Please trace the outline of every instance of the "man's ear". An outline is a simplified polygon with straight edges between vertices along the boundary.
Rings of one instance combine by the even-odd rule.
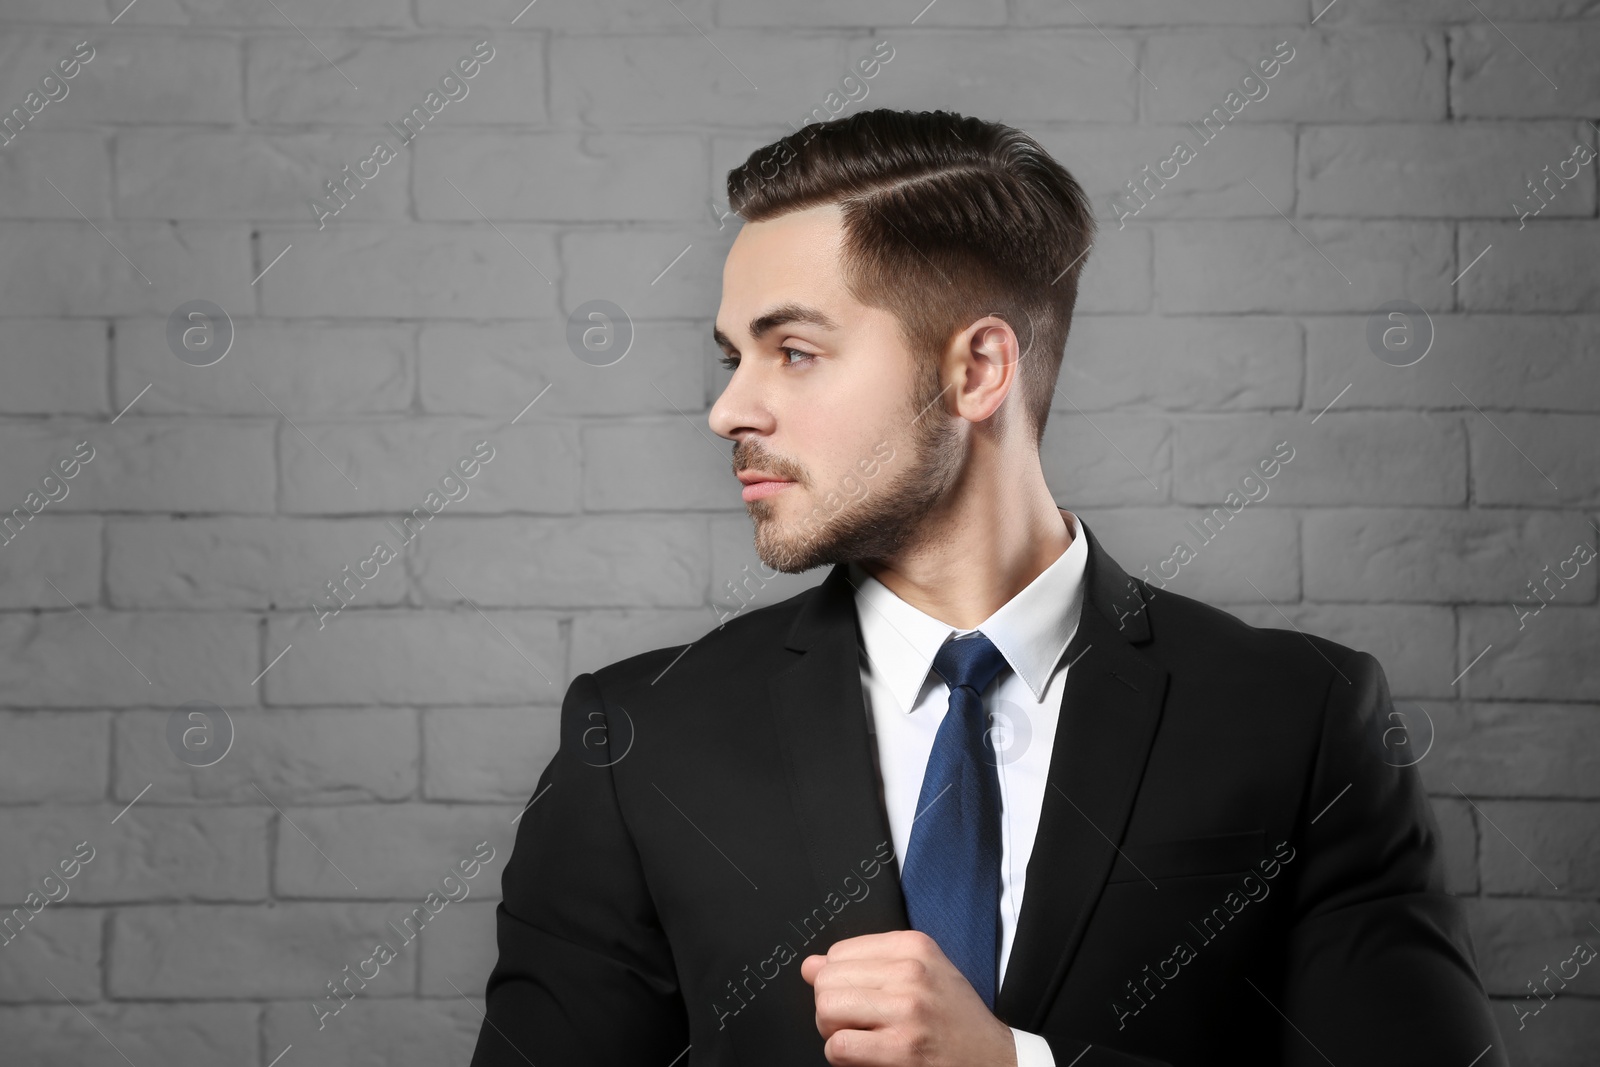
[[[953,339],[946,363],[959,414],[973,422],[981,422],[997,413],[1010,393],[1018,388],[1021,352],[1019,339],[1009,323],[992,313],[974,322]]]

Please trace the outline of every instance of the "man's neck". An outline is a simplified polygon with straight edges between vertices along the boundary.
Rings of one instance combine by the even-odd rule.
[[[936,619],[962,630],[976,628],[1062,556],[1074,539],[1065,517],[1050,496],[1041,474],[1030,492],[1008,492],[1000,479],[988,483],[994,488],[983,494],[966,493],[948,509],[940,508],[928,517],[925,534],[912,547],[890,561],[862,561],[859,565],[903,601]]]

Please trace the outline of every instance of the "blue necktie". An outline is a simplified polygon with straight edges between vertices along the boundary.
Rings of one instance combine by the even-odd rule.
[[[1001,801],[996,760],[981,694],[1007,664],[1003,656],[980,631],[970,637],[947,641],[936,656],[932,667],[950,687],[949,708],[938,728],[923,779],[901,881],[912,927],[931,936],[992,1010],[995,1002],[1000,934]]]

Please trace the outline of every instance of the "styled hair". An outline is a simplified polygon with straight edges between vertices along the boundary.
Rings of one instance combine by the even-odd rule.
[[[991,313],[1010,324],[1022,348],[1018,382],[1036,444],[1042,440],[1073,314],[1079,280],[1096,230],[1088,198],[1072,175],[1029,136],[1009,126],[948,112],[877,109],[807,126],[754,152],[726,177],[729,207],[746,222],[759,222],[815,206],[838,203],[843,216],[842,267],[847,288],[857,301],[895,314],[907,347],[933,371],[954,334]]]

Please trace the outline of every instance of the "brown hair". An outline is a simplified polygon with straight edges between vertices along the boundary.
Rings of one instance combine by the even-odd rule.
[[[1075,179],[1031,137],[1011,127],[949,112],[877,109],[807,126],[757,151],[727,175],[728,204],[744,221],[759,222],[813,206],[838,203],[843,215],[842,267],[849,292],[860,302],[895,314],[907,345],[933,368],[955,332],[992,313],[1010,323],[1024,351],[1019,372],[1023,401],[1037,442],[1042,438],[1072,318],[1079,278],[1096,230],[1088,199]]]

